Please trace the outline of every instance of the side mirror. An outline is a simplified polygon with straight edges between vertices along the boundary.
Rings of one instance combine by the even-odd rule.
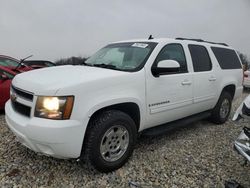
[[[153,75],[159,77],[159,76],[164,74],[171,73],[179,72],[180,70],[180,65],[177,61],[173,60],[163,60],[157,63],[159,64],[157,66],[152,68],[152,71]]]
[[[7,75],[3,74],[1,74],[0,77],[1,80],[8,80],[9,78]]]

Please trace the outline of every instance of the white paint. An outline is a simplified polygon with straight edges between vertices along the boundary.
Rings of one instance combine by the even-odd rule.
[[[82,143],[89,120],[93,113],[102,108],[115,104],[129,102],[137,104],[140,110],[140,124],[139,131],[164,123],[172,121],[214,108],[224,87],[230,84],[236,85],[235,99],[242,93],[242,69],[226,70],[221,70],[214,56],[209,49],[211,44],[177,40],[171,39],[154,39],[149,41],[158,43],[142,69],[136,72],[127,72],[111,70],[102,68],[82,66],[66,66],[41,69],[20,74],[14,78],[13,85],[18,88],[32,92],[35,95],[33,104],[27,103],[32,109],[30,118],[24,117],[13,110],[9,101],[6,105],[6,119],[10,128],[20,139],[23,144],[35,151],[56,157],[65,158],[72,158],[79,157],[82,147]],[[188,73],[165,75],[158,77],[153,76],[151,70],[152,65],[161,49],[166,45],[172,43],[178,43],[183,46],[188,65]],[[53,96],[64,96],[71,95],[75,96],[74,106],[70,120],[51,120],[33,117],[36,100],[38,95]],[[211,71],[199,73],[194,72],[190,55],[187,46],[189,44],[197,44],[205,46],[208,50],[212,61],[213,67]],[[145,40],[134,40],[129,42],[150,42]],[[218,45],[212,45],[214,46],[225,47]]]

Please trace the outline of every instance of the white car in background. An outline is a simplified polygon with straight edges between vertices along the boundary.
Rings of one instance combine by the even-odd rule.
[[[244,88],[250,88],[250,70],[248,70],[244,72],[244,80],[243,84]]]

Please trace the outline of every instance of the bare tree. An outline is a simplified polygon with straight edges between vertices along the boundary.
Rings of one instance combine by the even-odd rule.
[[[238,52],[240,58],[244,67],[244,70],[248,70],[250,66],[250,63],[246,55],[242,53]]]
[[[81,65],[85,62],[87,58],[81,57],[70,57],[68,58],[60,59],[54,62],[58,65]]]

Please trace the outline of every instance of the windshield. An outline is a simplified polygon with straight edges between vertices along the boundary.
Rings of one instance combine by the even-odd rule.
[[[0,57],[0,66],[5,66],[5,67],[9,66],[14,67],[18,65],[18,62],[15,61],[10,59]]]
[[[110,68],[119,70],[130,71],[136,70],[142,67],[145,63],[156,45],[156,43],[150,42],[135,42],[133,43],[118,43],[109,45],[103,48],[96,53],[88,59],[85,63],[88,65],[96,66],[106,68]]]

